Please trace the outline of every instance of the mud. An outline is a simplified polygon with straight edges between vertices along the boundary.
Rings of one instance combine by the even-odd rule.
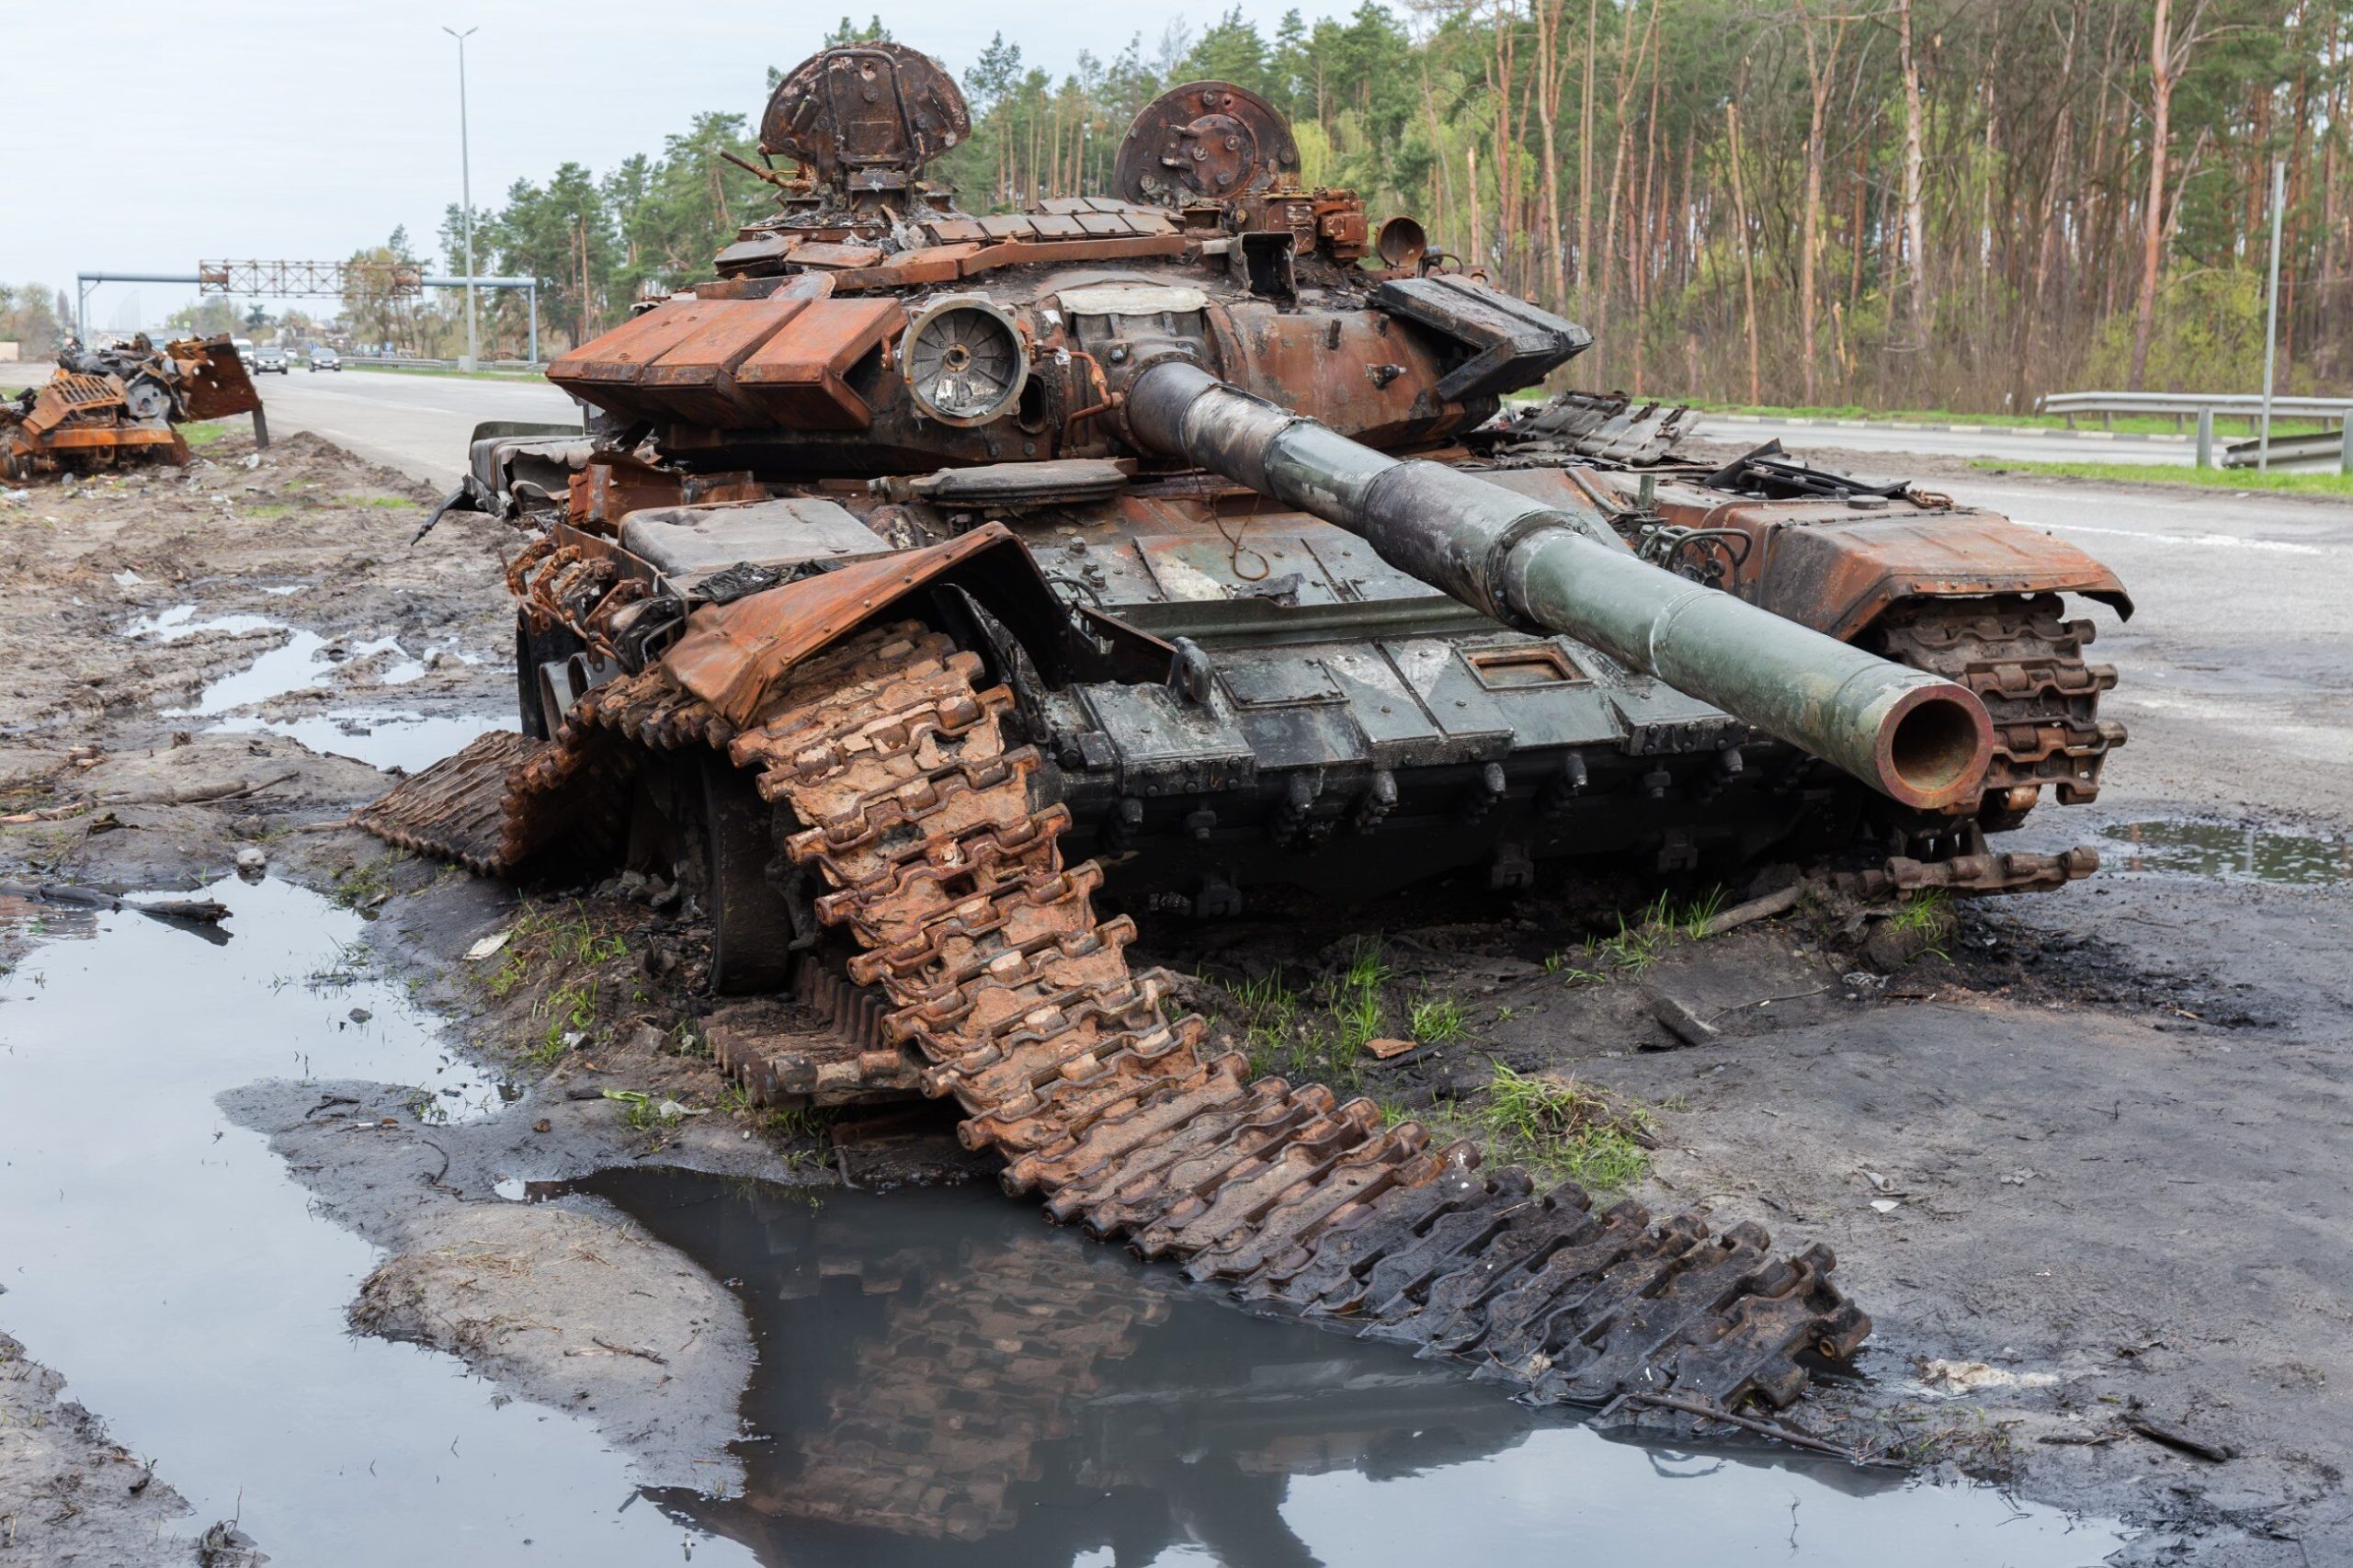
[[[189,1505],[137,1457],[108,1438],[104,1424],[77,1403],[60,1396],[64,1381],[54,1372],[28,1362],[17,1340],[0,1333],[0,1564],[103,1563],[132,1568],[188,1562],[194,1551]]]
[[[249,470],[233,441],[194,473],[47,490],[0,516],[0,638],[43,652],[1,679],[0,881],[211,889],[255,917],[312,927],[273,976],[229,937],[247,994],[311,999],[299,1024],[248,1008],[243,1025],[313,1043],[249,1066],[225,1041],[184,1086],[203,1109],[188,1170],[212,1133],[300,1203],[303,1335],[362,1330],[369,1411],[432,1410],[460,1358],[498,1386],[473,1393],[451,1474],[530,1496],[584,1561],[692,1535],[698,1561],[814,1540],[758,1507],[782,1442],[814,1421],[762,1403],[802,1362],[756,1280],[660,1217],[695,1194],[573,1186],[602,1168],[683,1166],[782,1186],[726,1190],[766,1225],[871,1199],[837,1188],[961,1180],[981,1173],[921,1114],[836,1148],[808,1120],[756,1115],[729,1096],[698,1041],[699,917],[645,887],[495,889],[332,826],[386,778],[511,705],[497,526],[458,515],[413,551],[418,487],[300,437]],[[2266,1564],[2353,1560],[2341,1471],[2353,1325],[2347,1194],[2334,1172],[2353,1029],[2343,917],[2345,833],[2323,793],[2233,811],[2181,787],[2137,732],[2099,808],[2037,818],[2019,847],[2099,842],[2109,869],[2067,893],[2012,900],[1910,932],[1824,905],[1704,942],[1669,932],[1624,962],[1650,890],[1603,888],[1499,908],[1472,890],[1438,889],[1394,906],[1210,927],[1149,926],[1142,956],[1197,973],[1194,1000],[1254,1054],[1252,987],[1274,981],[1318,1009],[1377,931],[1383,1031],[1411,1032],[1416,1005],[1447,1004],[1459,1022],[1387,1066],[1345,1062],[1355,1084],[1407,1113],[1481,1130],[1496,1066],[1574,1079],[1650,1109],[1637,1197],[1829,1242],[1878,1331],[1851,1379],[1828,1381],[1797,1416],[1836,1438],[2140,1532],[2117,1561]],[[1313,1364],[1343,1388],[1403,1375],[1453,1419],[1514,1430],[1456,1475],[1418,1493],[1334,1435],[1356,1416],[1308,1424],[1330,1465],[1289,1464],[1283,1514],[1295,1536],[1353,1508],[1392,1538],[1431,1509],[1457,1517],[1612,1472],[1754,1474],[1758,1458],[1679,1460],[1540,1423],[1434,1369],[1356,1360],[1347,1342],[1262,1324],[1187,1297],[1205,1343],[1265,1345],[1265,1367]],[[166,1522],[175,1551],[274,1463],[310,1478],[285,1446],[234,1449],[249,1477],[210,1452],[166,1364],[114,1356],[110,1345],[191,1332],[185,1320],[74,1312],[106,1270],[55,1280],[42,1303],[24,1262],[0,1308],[45,1399],[44,1364],[107,1422],[200,1510]],[[199,933],[70,907],[3,905],[0,957],[19,966],[0,1018],[24,1061],[97,1058],[55,1095],[117,1095],[153,1054],[105,1031],[45,1036],[11,1027],[57,991],[23,978],[107,943],[219,960]],[[335,1055],[357,1010],[420,1032],[445,1017],[456,1049],[397,1083]],[[1163,1540],[1238,1562],[1200,1532],[1242,1494],[1181,1491],[1150,1445],[1128,1448]],[[119,1501],[63,1518],[38,1561],[108,1561],[158,1505]],[[976,1193],[959,1225],[1047,1239],[1079,1269],[1150,1273]],[[230,1250],[200,1274],[224,1326],[244,1323],[278,1261]],[[118,1463],[95,1428],[52,1422],[51,1473],[105,1477]],[[298,1505],[244,1517],[262,1547],[303,1561],[321,1542]],[[97,1112],[52,1120],[15,1168],[113,1137]],[[1690,1509],[1629,1475],[1583,1504],[1658,1520]],[[1213,1355],[1135,1397],[1239,1400]],[[1763,1540],[1734,1482],[1709,1482],[1728,1522],[1712,1552]],[[1696,1048],[1661,1019],[1665,997],[1719,1032]],[[80,1256],[63,1233],[32,1245],[11,1221],[13,1258]],[[2089,1561],[2116,1541],[2088,1528],[2049,1561]],[[1857,1532],[1910,1528],[1884,1502],[1853,1515]],[[2202,1460],[2144,1435],[2154,1427],[2234,1457]],[[393,1423],[422,1467],[424,1421]],[[756,1440],[730,1450],[740,1392]],[[610,1510],[640,1483],[661,1506]],[[805,1238],[779,1259],[843,1251]]]

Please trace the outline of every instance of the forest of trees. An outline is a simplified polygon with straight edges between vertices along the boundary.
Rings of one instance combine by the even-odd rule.
[[[2282,391],[2347,392],[2353,300],[2353,156],[2347,141],[2353,0],[1407,0],[1402,12],[1366,0],[1348,18],[1306,25],[1294,11],[1267,32],[1235,10],[1197,32],[1181,23],[1055,79],[1004,38],[957,71],[973,108],[975,134],[936,168],[976,211],[1106,188],[1120,136],[1137,108],[1169,83],[1216,75],[1256,88],[1294,119],[1308,181],[1358,188],[1375,217],[1414,211],[1444,248],[1594,328],[1599,344],[1572,369],[1574,383],[1733,403],[2022,408],[2040,392],[2100,385],[2249,391],[2260,381],[2271,162],[2286,164],[2279,381]],[[570,163],[477,214],[483,268],[540,277],[551,342],[572,340],[618,321],[642,291],[695,281],[738,224],[770,210],[769,191],[718,154],[748,152],[756,108],[700,115],[684,133],[601,176]],[[501,353],[520,350],[520,301],[490,302]],[[454,207],[439,237],[447,256],[461,255]],[[845,19],[836,39],[882,35]]]

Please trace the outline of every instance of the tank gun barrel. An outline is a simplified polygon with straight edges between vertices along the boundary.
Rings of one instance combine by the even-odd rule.
[[[1870,653],[1643,562],[1627,551],[1597,513],[1571,513],[1435,461],[1396,460],[1218,380],[1188,362],[1167,359],[1139,371],[1124,400],[1128,426],[1142,446],[1188,461],[1360,535],[1391,564],[1506,623],[1564,633],[1835,764],[1900,803],[1928,810],[1977,801],[1991,757],[1993,726],[1980,700],[1962,686]]]

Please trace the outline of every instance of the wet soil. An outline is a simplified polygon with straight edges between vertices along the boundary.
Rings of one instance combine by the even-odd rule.
[[[185,1254],[226,1344],[270,1336],[249,1309],[299,1260],[298,1345],[375,1346],[324,1384],[249,1358],[244,1386],[190,1386],[180,1317],[75,1312],[120,1284],[123,1256],[66,1231],[15,1232],[0,1323],[142,1452],[199,1510],[163,1530],[185,1562],[194,1527],[283,1467],[282,1501],[244,1516],[263,1547],[310,1561],[324,1539],[302,1500],[342,1496],[294,1442],[207,1454],[206,1403],[343,1385],[397,1427],[410,1484],[444,1473],[529,1494],[539,1518],[696,1536],[696,1552],[924,1553],[945,1516],[854,1528],[761,1501],[809,1494],[803,1458],[843,1361],[890,1342],[892,1319],[846,1305],[921,1306],[962,1261],[1015,1255],[1049,1279],[1117,1280],[1120,1312],[1190,1325],[1099,1358],[1052,1419],[1111,1440],[1119,1479],[1052,1448],[1046,1494],[1021,1494],[1022,1561],[1097,1561],[1085,1539],[1244,1561],[1368,1561],[1435,1519],[1502,1519],[1540,1542],[1608,1514],[1689,1529],[1688,1561],[1785,1540],[1799,1471],[1825,1517],[1858,1495],[1853,1540],[1915,1528],[1870,1471],[1816,1471],[1783,1455],[1665,1455],[1522,1412],[1462,1373],[1243,1318],[988,1195],[844,1193],[983,1175],[922,1115],[837,1147],[807,1119],[757,1115],[730,1096],[699,1043],[699,917],[656,887],[497,889],[331,826],[387,779],[510,705],[497,526],[457,516],[413,551],[418,490],[303,437],[249,468],[230,442],[206,469],[36,493],[0,517],[0,635],[49,652],[0,679],[0,881],[205,890],[233,905],[228,970],[201,931],[77,906],[0,902],[10,1062],[97,1061],[45,1090],[97,1108],[44,1131],[21,1087],[7,1172],[27,1187],[145,1125],[107,1100],[149,1069],[154,1003],[98,1028],[24,1028],[62,952],[107,953],[85,983],[91,1006],[131,973],[205,995],[229,1019],[175,1089],[190,1172],[224,1146],[267,1180],[235,1201],[265,1209],[295,1193],[284,1257],[193,1231]],[[1843,1280],[1878,1325],[1852,1377],[1825,1379],[1797,1416],[1842,1440],[2141,1531],[2119,1561],[2287,1563],[2353,1557],[2341,1472],[2353,1301],[2342,1264],[2353,1207],[2336,1167],[2353,998],[2343,939],[2343,829],[2323,817],[2193,814],[2155,788],[2029,828],[2021,846],[2102,841],[2110,867],[2086,887],[1980,907],[1907,933],[1825,903],[1722,937],[1636,943],[1644,892],[1612,889],[1506,907],[1441,891],[1405,905],[1211,928],[1151,927],[1140,957],[1194,973],[1193,996],[1244,1049],[1269,978],[1322,1006],[1377,932],[1382,1030],[1411,1034],[1415,1004],[1446,1003],[1458,1021],[1392,1063],[1337,1062],[1363,1091],[1440,1124],[1483,1130],[1496,1065],[1590,1084],[1647,1111],[1638,1198],[1837,1247]],[[115,1502],[63,1517],[38,1561],[101,1560],[160,1504]],[[449,1040],[391,1069],[334,1043],[369,1027],[353,1009]],[[625,1538],[533,1526],[467,1538],[482,1562],[528,1535],[597,1561]],[[434,1472],[422,1437],[454,1383],[480,1427]],[[1238,1480],[1200,1491],[1184,1469],[1209,1452],[1237,1477],[1282,1476],[1275,1535]],[[60,1423],[51,1473],[108,1474],[106,1438]],[[389,710],[454,726],[388,752],[350,733]],[[141,1193],[68,1192],[86,1222],[173,1187],[168,1159]],[[1975,1541],[1970,1491],[1929,1489],[1919,1505]],[[2023,1561],[2091,1562],[2116,1543],[2091,1528]],[[1120,1494],[1060,1535],[1052,1488]],[[739,1255],[749,1245],[787,1274],[858,1279],[793,1295]],[[1417,1448],[1428,1409],[1473,1437],[1437,1457]],[[575,1506],[583,1491],[643,1484],[654,1507]],[[611,1166],[716,1172],[718,1189],[660,1175],[576,1183]],[[1709,1475],[1704,1505],[1642,1489],[1657,1476]],[[1663,1020],[1662,996],[1718,1032],[1696,1047]],[[254,931],[285,949],[273,974],[253,968]],[[252,999],[284,994],[311,1010],[277,1022]],[[1192,1440],[1222,1411],[1240,1435]],[[258,1032],[277,1060],[238,1054]]]

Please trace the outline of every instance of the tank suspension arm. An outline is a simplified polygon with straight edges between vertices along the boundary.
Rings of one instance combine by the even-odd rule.
[[[1177,457],[1360,535],[1391,564],[1507,624],[1563,633],[1835,764],[1902,804],[1930,810],[1976,803],[1991,756],[1992,723],[1981,701],[1961,685],[1882,658],[1641,561],[1627,551],[1597,513],[1565,511],[1437,462],[1396,460],[1222,382],[1187,362],[1165,359],[1138,372],[1123,404],[1131,433],[1144,448]]]

